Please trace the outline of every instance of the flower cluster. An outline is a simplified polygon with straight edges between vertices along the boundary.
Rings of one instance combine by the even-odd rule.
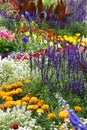
[[[14,61],[9,55],[8,59],[4,58],[6,59],[0,59],[0,86],[4,84],[10,84],[18,81],[22,81],[24,79],[29,79],[30,75],[30,71],[29,66],[27,61]]]
[[[8,41],[15,41],[16,40],[14,34],[11,34],[13,33],[9,31],[4,29],[0,29],[0,40],[3,39],[7,40]]]

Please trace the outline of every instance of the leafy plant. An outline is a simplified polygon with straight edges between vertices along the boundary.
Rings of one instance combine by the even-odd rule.
[[[15,51],[17,51],[18,43],[10,41],[8,41],[4,39],[0,39],[0,53],[5,53],[10,52],[8,53]]]

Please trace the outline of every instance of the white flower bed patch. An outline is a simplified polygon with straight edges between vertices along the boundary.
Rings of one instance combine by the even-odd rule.
[[[27,77],[27,80],[30,76],[29,62],[27,61],[15,61],[12,59],[9,60],[5,58],[6,59],[1,60],[0,58],[0,85],[4,84],[8,84],[13,83],[19,81],[23,80],[21,79],[26,79]]]
[[[32,113],[32,111],[26,111],[26,108],[25,107],[19,108],[20,107],[15,107],[12,109],[9,108],[5,111],[7,112],[5,112],[1,110],[0,111],[0,130],[15,130],[12,128],[13,124],[18,124],[18,129],[16,130],[42,130],[42,129],[37,123],[36,119],[31,117]]]

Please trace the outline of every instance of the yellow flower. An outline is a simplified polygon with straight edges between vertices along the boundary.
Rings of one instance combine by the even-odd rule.
[[[8,96],[3,96],[2,99],[8,101],[12,101],[14,99],[12,97]]]
[[[68,40],[68,36],[66,35],[63,36],[64,40],[68,41],[66,40]]]
[[[43,104],[41,108],[41,109],[45,110],[49,109],[49,105],[45,104]]]
[[[37,113],[44,114],[44,110],[42,109],[37,109]]]
[[[20,94],[24,91],[20,88],[17,88],[16,90],[16,94]]]
[[[31,34],[28,32],[23,33],[26,35],[24,36],[29,36]]]
[[[15,100],[15,105],[17,106],[21,106],[22,101],[21,100],[17,100],[16,102]]]
[[[33,39],[36,40],[37,36],[38,35],[33,34]]]
[[[73,38],[72,44],[75,45],[77,44],[76,40],[74,39]]]
[[[31,83],[31,80],[27,80],[29,79],[25,80],[25,81],[27,84]]]
[[[76,41],[79,43],[82,41],[79,39]]]
[[[70,41],[68,42],[73,42],[73,37],[69,36],[68,40]]]
[[[77,112],[81,111],[82,108],[80,106],[76,106],[74,107],[75,111],[79,111]]]
[[[59,112],[59,117],[60,119],[64,119],[68,118],[68,112],[64,111],[60,111],[62,112]]]
[[[21,105],[24,106],[28,105],[27,104],[27,102],[23,101]]]
[[[33,103],[37,103],[38,102],[38,98],[36,97],[31,97],[30,101],[28,102]]]
[[[80,37],[80,33],[76,33],[76,37]]]
[[[1,91],[0,94],[0,96],[1,98],[6,95],[6,92]]]
[[[49,120],[56,117],[56,114],[54,113],[49,113],[47,117],[47,120]]]

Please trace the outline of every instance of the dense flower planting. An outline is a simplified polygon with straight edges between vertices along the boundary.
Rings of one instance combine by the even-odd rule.
[[[83,0],[78,1],[74,0],[59,0],[55,1],[51,0],[16,0],[12,1],[0,0],[0,130],[87,130],[87,106],[86,108],[87,100],[87,38],[86,7],[87,1]]]

